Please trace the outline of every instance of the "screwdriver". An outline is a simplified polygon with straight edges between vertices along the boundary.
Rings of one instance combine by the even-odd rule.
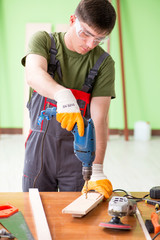
[[[154,205],[156,210],[158,210],[160,206],[160,202],[159,201],[147,199],[146,201],[145,199],[145,203],[149,204]]]

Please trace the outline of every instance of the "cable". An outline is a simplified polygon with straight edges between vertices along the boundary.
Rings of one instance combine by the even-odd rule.
[[[142,198],[131,196],[133,195],[127,194],[123,196],[129,198],[127,199],[132,199],[136,201],[137,202],[139,202],[145,200],[142,196]]]
[[[160,232],[159,232],[151,239],[154,240],[159,234],[160,236]]]
[[[137,202],[144,201],[142,200],[147,200],[147,198],[145,198],[151,194],[148,194],[141,198],[136,197],[131,195],[127,193],[128,192],[122,189],[116,189],[112,191],[114,192],[118,192],[116,191],[120,192],[124,192],[126,194],[122,197],[127,197],[129,199],[133,199]]]
[[[35,177],[33,183],[33,188],[35,188],[37,180],[41,173],[43,168],[44,160],[43,162],[43,157],[44,143],[45,137],[48,130],[49,124],[50,121],[48,120],[47,126],[42,139],[41,152],[41,165],[40,169],[38,173]]]
[[[128,194],[125,190],[121,189],[116,189],[114,190],[112,191],[114,192],[118,192],[116,191],[120,192],[118,191],[123,192],[127,194]]]
[[[118,192],[116,191],[120,192],[124,192],[126,194],[122,197],[127,197],[129,199],[133,199],[137,202],[143,201],[146,200],[150,200],[146,197],[150,196],[150,194],[147,194],[141,198],[136,197],[131,195],[127,193],[128,192],[122,189],[116,189],[112,191],[114,192]],[[152,239],[152,240],[156,239],[156,237],[160,235],[160,232],[156,234]]]
[[[145,198],[151,195],[149,194],[146,195],[142,198]]]

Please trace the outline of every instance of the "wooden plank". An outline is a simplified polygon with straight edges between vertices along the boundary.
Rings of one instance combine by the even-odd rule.
[[[138,205],[136,211],[136,216],[139,222],[145,236],[146,240],[152,240],[152,239],[145,225],[144,220],[143,220],[139,210],[138,207]],[[129,195],[133,195],[129,192],[128,193]]]
[[[42,240],[46,239],[48,240],[52,240],[52,239],[48,225],[45,214],[41,200],[38,189],[34,188],[33,189],[29,189],[29,196],[31,205],[34,218],[38,240]]]
[[[125,126],[124,130],[125,138],[126,141],[130,140],[128,138],[128,127],[127,110],[127,103],[126,94],[125,77],[124,62],[123,45],[122,36],[122,32],[121,15],[120,4],[120,0],[117,0],[117,18],[118,22],[119,38],[120,51],[121,65],[121,70],[122,82],[123,98],[124,117]]]
[[[138,219],[143,231],[146,238],[146,240],[152,240],[151,236],[150,236],[148,231],[145,225],[139,210],[137,207],[136,214],[136,215]]]
[[[104,196],[102,194],[94,192],[89,192],[87,195],[87,200],[85,194],[82,195],[62,210],[62,213],[65,213],[72,214],[73,217],[81,217],[85,215],[94,208],[103,200]]]

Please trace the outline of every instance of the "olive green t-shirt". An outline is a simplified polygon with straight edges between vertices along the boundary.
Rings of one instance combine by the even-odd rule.
[[[60,84],[67,88],[81,90],[86,77],[88,75],[89,71],[94,65],[98,59],[104,51],[100,46],[96,46],[94,49],[83,55],[76,52],[70,51],[66,46],[64,40],[64,33],[53,33],[53,34],[58,52],[56,56],[60,63],[62,74],[62,79],[59,79],[58,75],[59,74],[55,73],[54,79]],[[114,62],[111,56],[108,56],[102,63],[99,69],[98,74],[96,78],[92,93],[92,97],[101,96],[110,96],[115,99],[115,87],[114,89],[115,75]],[[28,46],[27,55],[22,59],[22,63],[25,67],[25,61],[28,54],[36,54],[42,56],[46,58],[48,63],[50,58],[51,39],[48,33],[44,31],[39,31],[33,35],[30,41]]]

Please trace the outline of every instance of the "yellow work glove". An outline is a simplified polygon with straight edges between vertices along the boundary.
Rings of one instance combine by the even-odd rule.
[[[66,89],[65,89],[58,91],[55,95],[55,97],[54,97],[57,102],[57,112],[56,117],[57,121],[61,123],[61,127],[69,131],[71,131],[74,127],[77,122],[77,124],[78,132],[80,136],[83,136],[84,134],[84,123],[83,118],[80,111],[77,101],[71,91],[72,90]]]
[[[101,164],[93,164],[92,169],[92,174],[91,178],[88,182],[88,191],[93,190],[102,194],[107,199],[111,196],[113,189],[111,182],[110,182],[104,174],[103,171],[103,165]],[[82,193],[86,193],[86,186],[85,184],[82,190]]]

